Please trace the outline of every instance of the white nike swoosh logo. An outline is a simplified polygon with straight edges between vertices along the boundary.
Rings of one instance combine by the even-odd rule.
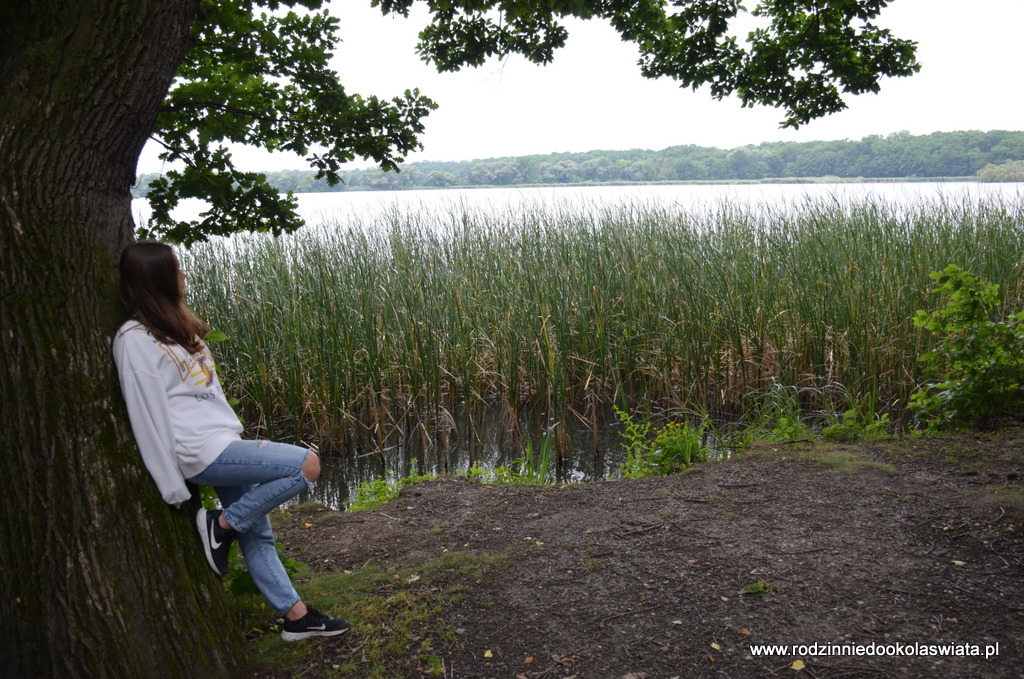
[[[218,542],[215,537],[215,533],[212,529],[210,532],[210,541],[211,549],[218,549],[222,543]]]
[[[324,624],[319,625],[321,626],[314,627],[310,626],[306,629],[313,630],[326,630],[326,625]]]

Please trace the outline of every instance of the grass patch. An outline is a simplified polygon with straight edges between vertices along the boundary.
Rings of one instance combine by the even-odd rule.
[[[278,625],[253,624],[257,620],[265,621],[270,615],[260,597],[238,598],[240,621],[249,632],[249,653],[254,670],[326,677],[356,677],[368,679],[393,679],[401,677],[445,676],[441,651],[459,643],[455,632],[443,618],[444,605],[461,598],[468,584],[482,585],[491,571],[502,566],[509,558],[508,554],[471,554],[463,552],[448,552],[420,565],[386,568],[371,563],[353,571],[314,573],[307,569],[296,578],[296,587],[303,599],[320,609],[349,619],[353,630],[336,641],[319,639],[312,642],[285,643],[280,638]]]
[[[807,442],[794,445],[784,445],[768,443],[759,443],[746,447],[733,455],[731,459],[748,459],[760,457],[768,457],[784,461],[788,459],[812,462],[831,468],[838,472],[851,473],[871,469],[891,474],[900,474],[899,469],[894,465],[878,461],[835,445],[816,442]]]
[[[1024,488],[1012,485],[1000,485],[996,486],[988,486],[981,492],[989,502],[1002,506],[1006,506],[1012,509],[1014,514],[1019,514],[1024,513]]]
[[[899,469],[890,464],[869,459],[861,455],[840,449],[825,448],[801,451],[797,454],[799,458],[821,464],[842,473],[853,473],[865,470],[876,470],[891,474],[899,474]]]

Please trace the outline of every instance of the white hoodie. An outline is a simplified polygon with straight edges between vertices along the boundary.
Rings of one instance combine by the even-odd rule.
[[[240,438],[243,427],[228,402],[217,377],[212,357],[204,344],[200,352],[192,354],[179,345],[158,342],[139,321],[130,320],[120,327],[113,340],[113,352],[134,435],[144,462],[166,502],[177,506],[191,497],[185,481],[206,469],[230,443]]]

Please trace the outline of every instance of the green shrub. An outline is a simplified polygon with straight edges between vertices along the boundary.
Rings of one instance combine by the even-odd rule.
[[[624,428],[621,434],[625,456],[623,463],[620,467],[620,471],[623,477],[640,476],[641,467],[646,467],[644,461],[649,454],[648,438],[651,426],[647,420],[640,422],[635,422],[631,414],[617,406],[613,406],[614,411],[617,418]]]
[[[810,429],[798,412],[797,414],[790,416],[783,416],[779,417],[773,429],[769,440],[775,442],[789,442],[798,441],[810,438],[812,433]]]
[[[655,455],[655,466],[659,474],[669,474],[679,472],[693,464],[706,462],[712,452],[704,442],[705,436],[710,425],[708,420],[704,420],[699,427],[694,427],[689,421],[668,423],[656,435],[651,447]]]
[[[628,412],[615,407],[616,415],[625,428],[622,434],[626,456],[620,468],[622,477],[631,478],[666,475],[680,472],[694,464],[707,461],[712,451],[703,441],[710,425],[706,419],[696,428],[689,421],[668,423],[648,442],[648,437],[652,429],[649,422],[636,423]]]
[[[887,435],[890,422],[889,414],[885,414],[869,419],[856,408],[852,408],[844,412],[843,416],[822,429],[820,433],[821,438],[827,441],[845,443],[857,441],[882,438]]]
[[[931,292],[949,298],[946,307],[932,312],[918,311],[913,323],[939,336],[938,346],[919,357],[932,381],[911,396],[910,408],[916,412],[919,422],[930,431],[954,429],[963,426],[984,426],[1001,417],[1018,417],[1024,405],[1024,313],[1011,314],[998,321],[1001,298],[998,285],[985,282],[953,264],[943,271],[930,274],[934,282]]]
[[[757,441],[780,442],[790,442],[813,438],[814,433],[804,418],[805,414],[801,406],[801,392],[808,393],[815,390],[803,390],[797,387],[785,385],[774,380],[770,385],[759,393],[756,402],[756,407],[742,418],[742,427],[737,435],[732,437],[731,444],[738,449],[744,448]]]

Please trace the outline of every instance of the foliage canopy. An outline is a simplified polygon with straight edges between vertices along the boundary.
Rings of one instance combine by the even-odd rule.
[[[140,233],[185,243],[239,231],[289,232],[301,226],[293,195],[279,196],[263,174],[236,169],[226,145],[235,142],[303,155],[330,186],[340,182],[340,165],[356,158],[371,159],[385,170],[396,170],[407,154],[418,149],[424,119],[437,105],[414,88],[388,101],[347,92],[330,64],[338,38],[338,21],[322,8],[324,0],[203,0],[201,15],[192,28],[191,45],[159,117],[153,137],[164,147],[160,158],[182,164],[151,185],[152,222]],[[431,20],[419,35],[418,54],[441,71],[453,71],[517,53],[536,63],[549,63],[567,38],[564,18],[604,19],[641,50],[639,66],[644,77],[669,77],[692,89],[707,85],[715,99],[736,94],[744,106],[767,105],[784,110],[783,126],[794,127],[845,108],[843,96],[878,91],[881,76],[907,76],[918,70],[913,42],[899,39],[872,23],[888,0],[762,0],[751,12],[757,25],[741,42],[735,25],[745,8],[736,0],[556,0],[426,0]],[[175,222],[170,213],[182,198],[204,198],[211,207],[195,222]],[[408,16],[415,0],[370,0],[384,13]]]
[[[163,147],[162,160],[183,161],[184,169],[171,171],[152,185],[150,193],[154,224],[143,234],[188,243],[210,235],[244,231],[290,232],[301,225],[293,196],[280,196],[262,174],[236,169],[225,143],[238,143],[304,155],[327,183],[338,184],[340,164],[359,157],[372,159],[385,169],[396,169],[406,153],[418,147],[417,137],[423,130],[422,118],[437,105],[414,89],[390,101],[348,93],[329,64],[337,39],[338,20],[319,10],[322,0],[239,0],[235,2],[204,2],[202,17],[193,25],[191,45],[158,119],[154,137]],[[183,197],[203,198],[211,205],[199,222],[174,222],[169,213]],[[280,11],[282,6],[306,8],[308,12]]]

